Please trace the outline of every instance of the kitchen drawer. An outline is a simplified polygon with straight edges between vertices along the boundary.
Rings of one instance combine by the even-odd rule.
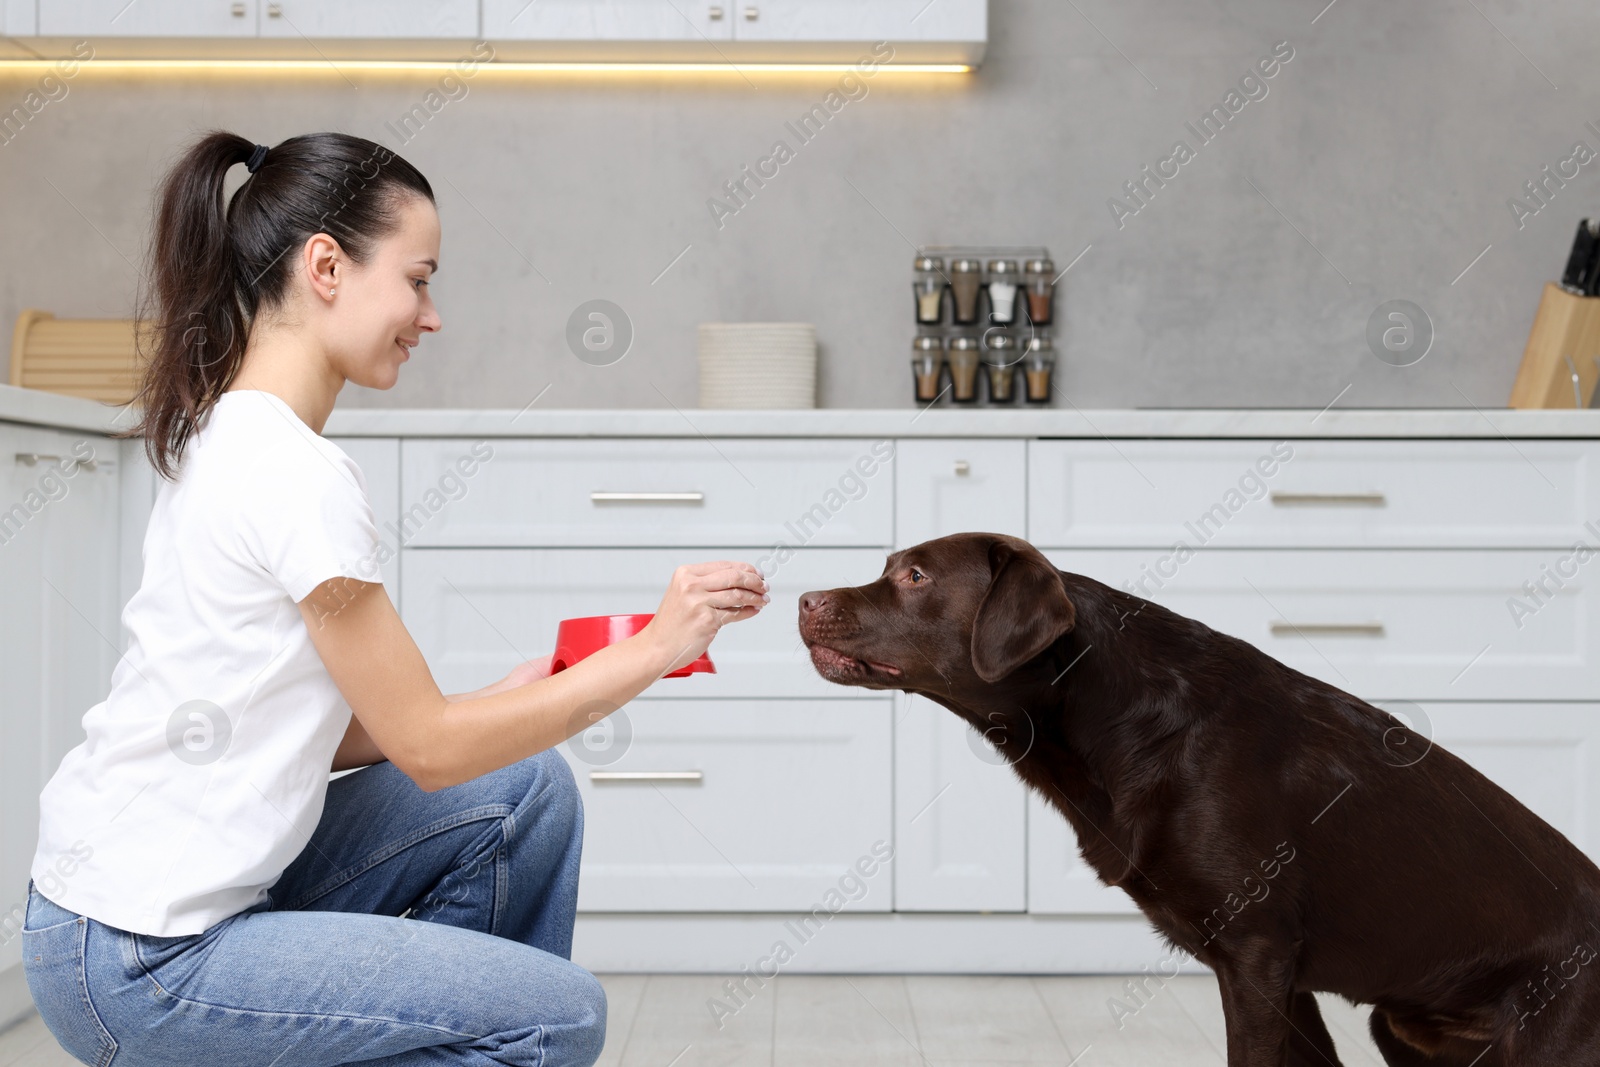
[[[1019,440],[958,440],[913,439],[896,442],[896,547],[906,547],[949,534],[977,530],[1026,537],[1026,442]]]
[[[407,545],[438,547],[575,547],[733,545],[770,550],[780,546],[887,546],[893,542],[893,442],[888,440],[653,440],[499,440],[473,443],[456,439],[413,439],[402,443],[403,525]]]
[[[846,911],[890,911],[893,871],[880,861],[891,842],[891,702],[887,697],[824,702],[797,700],[711,702],[688,700],[636,701],[560,746],[578,781],[585,805],[585,834],[578,905],[584,911],[675,912],[726,911],[804,911],[830,905],[825,894],[838,891]],[[603,781],[597,776],[666,775]]]
[[[726,547],[696,549],[409,549],[402,553],[403,618],[445,692],[473,691],[504,676],[516,663],[553,652],[557,625],[562,618],[655,611],[675,568],[686,563],[726,559],[756,562],[751,551]],[[755,617],[724,627],[709,650],[718,673],[660,680],[649,692],[649,697],[860,697],[862,690],[825,682],[814,669],[797,632],[798,596],[809,590],[870,582],[882,574],[884,550],[806,548],[766,571],[772,600]]]
[[[1100,441],[1031,441],[1029,447],[1029,539],[1038,546],[1129,547],[1313,547],[1555,547],[1600,539],[1584,525],[1600,502],[1600,446],[1582,441]]]
[[[1595,577],[1600,574],[1600,559],[1564,568],[1575,574],[1537,606],[1523,587],[1559,566],[1566,553],[1559,550],[1205,550],[1180,564],[1169,550],[1124,551],[1052,549],[1046,553],[1060,567],[1139,594],[1250,643],[1288,665],[1363,698],[1522,700],[1584,699],[1600,691],[1600,620],[1597,616]],[[1533,609],[1512,613],[1517,602]]]
[[[1386,709],[1480,771],[1579,846],[1592,859],[1600,860],[1600,703],[1430,703],[1383,705]],[[1076,835],[1063,817],[1030,790],[1029,803],[1029,911],[1041,913],[1130,914],[1138,909],[1122,890],[1102,885],[1079,854]],[[1468,820],[1482,817],[1466,808],[1461,815]]]

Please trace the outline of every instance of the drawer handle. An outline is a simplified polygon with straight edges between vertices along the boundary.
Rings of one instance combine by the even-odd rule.
[[[42,462],[47,463],[62,463],[62,456],[27,452],[20,452],[15,454],[15,461],[30,467],[35,466]],[[72,464],[77,468],[90,471],[97,469],[98,461],[93,459],[84,460],[73,457]]]
[[[704,502],[704,492],[617,492],[595,491],[591,493],[591,501],[596,504],[605,503],[677,503],[700,504]]]
[[[1270,622],[1270,633],[1276,637],[1289,637],[1307,635],[1357,636],[1376,637],[1385,637],[1385,625],[1380,622],[1358,623],[1294,623],[1282,620]]]
[[[700,771],[619,772],[615,771],[590,771],[589,776],[592,783],[616,782],[636,782],[640,783],[665,782],[702,783],[704,774]]]
[[[1385,494],[1381,492],[1345,493],[1302,493],[1274,491],[1270,494],[1271,503],[1276,506],[1359,506],[1380,507],[1386,504]]]

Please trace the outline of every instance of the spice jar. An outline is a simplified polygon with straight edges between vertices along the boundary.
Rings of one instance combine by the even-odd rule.
[[[994,403],[1012,403],[1014,399],[1014,384],[1019,353],[1016,339],[1010,335],[1002,332],[991,332],[986,338],[986,347],[981,360],[987,373],[989,392],[989,402]]]
[[[914,263],[915,273],[914,288],[916,303],[916,323],[923,325],[939,325],[943,318],[944,293],[946,286],[943,259],[938,257],[918,257]]]
[[[1037,259],[1026,261],[1025,286],[1028,319],[1035,325],[1047,325],[1052,322],[1055,281],[1055,265],[1051,259]]]
[[[1050,403],[1052,390],[1051,380],[1055,362],[1053,339],[1048,335],[1037,335],[1030,338],[1024,348],[1022,363],[1026,388],[1025,399],[1028,403]]]
[[[979,342],[975,336],[956,336],[949,339],[947,357],[951,375],[952,401],[959,403],[974,403],[977,398],[977,382],[980,359]]]
[[[940,394],[940,383],[944,361],[942,340],[935,336],[919,336],[913,340],[911,360],[914,378],[916,402],[927,404],[937,400]]]
[[[991,321],[996,324],[1009,325],[1015,321],[1019,273],[1016,261],[1002,259],[990,261],[988,265],[989,280],[988,285]]]
[[[959,324],[970,324],[977,321],[982,264],[978,259],[955,259],[951,265],[950,284],[954,307],[954,321]]]

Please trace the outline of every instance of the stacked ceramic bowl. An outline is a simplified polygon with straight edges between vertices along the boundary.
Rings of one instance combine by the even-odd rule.
[[[700,398],[701,408],[790,409],[815,408],[817,355],[815,325],[807,323],[701,323],[698,330]]]

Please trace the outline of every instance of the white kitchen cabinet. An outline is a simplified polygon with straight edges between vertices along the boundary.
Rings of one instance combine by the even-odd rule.
[[[1027,455],[1025,442],[1018,440],[965,440],[909,439],[896,442],[897,475],[896,486],[895,548],[902,548],[949,534],[970,531],[985,531],[1027,537]]]
[[[1205,550],[1180,563],[1165,550],[1050,549],[1046,554],[1061,570],[1079,573],[1118,588],[1131,581],[1142,597],[1252,644],[1287,665],[1365,699],[1462,700],[1580,700],[1600,691],[1600,574],[1574,568],[1574,575],[1525,616],[1511,611],[1513,602],[1534,603],[1524,585],[1538,581],[1563,553],[1544,550]]]
[[[81,723],[84,714],[109,694],[111,673],[124,652],[119,581],[119,450],[116,443],[97,437],[57,432],[51,454],[72,457],[82,443],[94,451],[94,468],[78,470],[66,483],[68,491],[41,514],[47,534],[44,567],[44,704],[46,711],[42,756],[42,775],[48,779],[65,753],[85,738]]]
[[[259,0],[134,0],[39,0],[37,33],[42,36],[81,37],[191,37],[236,38],[257,36]]]
[[[483,36],[489,39],[568,41],[731,41],[737,5],[729,2],[656,0],[483,0]]]
[[[323,0],[260,0],[260,36],[296,38],[472,38],[478,34],[478,0],[340,0],[336,4]]]
[[[888,440],[725,440],[712,445],[703,440],[522,440],[409,439],[402,444],[403,521],[408,545],[418,547],[741,546],[753,562],[779,554],[778,547],[887,546],[893,541],[893,442]],[[470,468],[443,490],[440,480]]]
[[[754,561],[746,551],[725,547],[681,549],[457,550],[408,550],[403,554],[403,619],[445,692],[472,691],[499,679],[515,664],[553,652],[560,619],[607,614],[649,613],[655,611],[677,565],[722,559]],[[647,698],[861,697],[867,691],[826,682],[814,670],[797,631],[798,596],[809,590],[870,582],[882,572],[882,550],[803,549],[783,565],[767,571],[771,600],[755,617],[722,628],[709,651],[717,672],[661,680],[646,693]]]
[[[40,515],[30,513],[24,501],[28,494],[38,490],[38,471],[13,460],[17,453],[48,452],[55,448],[55,434],[47,430],[0,425],[0,606],[0,728],[0,862],[0,974],[20,968],[20,911],[25,904],[29,865],[37,839],[37,801],[40,788],[44,723],[44,678],[40,666],[44,659],[44,586],[42,582],[47,535]],[[0,1017],[10,1013],[0,1003]]]
[[[1571,840],[1592,859],[1600,860],[1600,706],[1592,703],[1472,703],[1422,702],[1415,704],[1379,704],[1478,770]],[[1036,794],[1029,794],[1029,911],[1039,913],[1097,915],[1127,915],[1139,910],[1122,890],[1103,885],[1079,855],[1077,839],[1068,822]],[[1464,801],[1458,814],[1468,823],[1483,818]]]
[[[0,0],[0,37],[10,37],[31,36],[37,34],[37,3],[33,0]]]
[[[894,841],[890,815],[890,700],[881,698],[834,701],[771,700],[751,701],[660,700],[633,702],[558,748],[574,770],[585,806],[585,837],[578,907],[586,911],[673,912],[813,911],[833,888],[848,902],[833,910],[889,911],[894,883],[889,869],[870,861]]]
[[[19,925],[38,828],[38,794],[65,752],[82,739],[81,716],[108,693],[111,672],[122,651],[118,594],[117,448],[97,437],[0,423],[0,606],[0,790],[0,1023],[10,1018],[20,1005],[12,1003],[20,973]],[[74,466],[73,456],[96,459],[94,467]],[[74,451],[79,442],[87,442],[90,450]]]
[[[1027,821],[1025,789],[1007,762],[982,737],[951,712],[920,696],[895,694],[895,771],[896,911],[1014,912],[1026,909]]]
[[[882,42],[981,41],[987,37],[987,3],[980,0],[870,0],[746,0],[729,6],[730,13],[736,13],[734,37],[742,41],[817,41]]]
[[[896,907],[906,911],[1020,911],[1026,906],[1025,796],[1023,786],[1003,760],[956,715],[921,697],[896,697],[895,766],[896,800]],[[966,530],[1026,534],[1026,446],[1021,440],[904,439],[896,442],[896,549]]]

